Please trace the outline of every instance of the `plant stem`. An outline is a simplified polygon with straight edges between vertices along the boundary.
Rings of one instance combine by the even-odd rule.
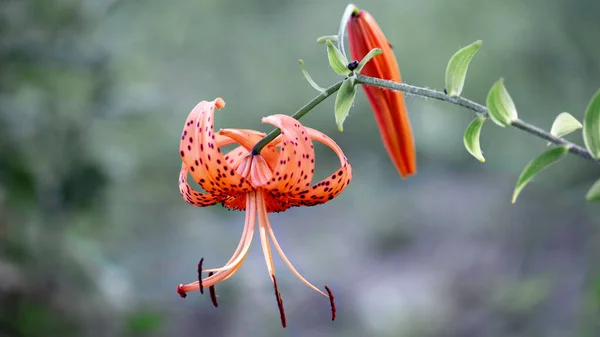
[[[431,89],[365,76],[357,74],[357,83],[372,86],[398,91],[417,96],[436,99],[466,108],[483,117],[489,118],[488,111],[486,107],[463,97],[452,97],[443,92],[438,91]],[[600,164],[600,161],[593,158],[589,152],[583,147],[555,136],[544,130],[519,119],[513,122],[511,126],[557,145],[564,145],[568,146],[570,152],[583,158]],[[292,118],[299,119],[323,101],[334,93],[338,91],[343,81],[341,81],[324,90],[294,114]],[[274,129],[254,146],[251,153],[253,155],[259,154],[263,147],[276,138],[280,133],[280,129]]]
[[[341,81],[325,89],[318,95],[291,116],[297,120],[298,120],[311,110],[318,105],[323,101],[334,93],[338,91],[344,81]],[[262,139],[256,143],[251,152],[251,155],[258,155],[264,146],[265,146],[272,141],[281,133],[279,129],[274,129]]]
[[[410,94],[423,97],[431,98],[443,101],[466,108],[473,111],[477,114],[489,118],[487,107],[462,97],[449,97],[446,93],[434,90],[391,81],[361,75],[357,75],[357,83],[404,92]],[[510,124],[514,127],[555,144],[568,146],[570,152],[583,158],[599,163],[600,161],[594,159],[588,151],[583,147],[555,136],[533,125],[527,123],[521,120],[517,120]]]

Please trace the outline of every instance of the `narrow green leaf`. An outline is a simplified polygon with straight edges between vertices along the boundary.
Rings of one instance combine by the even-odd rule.
[[[359,74],[362,69],[367,63],[369,61],[374,57],[382,54],[382,50],[379,48],[373,48],[360,62],[354,71]]]
[[[314,89],[322,93],[323,91],[324,93],[325,89],[321,87],[315,82],[307,71],[305,67],[304,62],[301,58],[298,62],[301,68],[301,70],[305,78]]]
[[[517,198],[519,194],[522,190],[527,184],[537,173],[566,156],[569,150],[569,146],[559,146],[550,149],[544,152],[536,158],[529,162],[522,172],[519,178],[518,178],[516,186],[514,190],[512,199],[512,203],[515,203]]]
[[[600,159],[600,90],[598,90],[592,98],[586,110],[583,122],[583,136],[585,145],[587,149],[595,159]]]
[[[552,125],[550,133],[557,137],[561,137],[581,128],[582,128],[582,125],[577,119],[567,112],[562,112],[557,116]]]
[[[510,124],[514,121],[518,119],[517,111],[513,101],[505,87],[502,79],[499,79],[492,87],[489,92],[486,100],[486,104],[491,120],[497,124],[503,127]]]
[[[485,158],[483,157],[480,146],[480,135],[481,129],[486,119],[486,118],[481,116],[477,116],[468,126],[465,131],[463,139],[464,145],[468,152],[481,162],[485,162]]]
[[[461,94],[470,62],[473,57],[482,44],[482,40],[479,40],[461,49],[454,54],[449,61],[447,66],[445,78],[445,85],[448,95],[453,97]]]
[[[331,40],[333,42],[337,42],[338,38],[338,36],[336,35],[325,35],[327,36],[322,36],[317,39],[317,44],[322,44],[326,43],[327,40]]]
[[[329,62],[333,70],[340,75],[348,75],[352,72],[347,68],[348,62],[346,57],[342,54],[338,48],[334,46],[331,40],[327,40],[326,45],[327,43],[327,51]]]
[[[595,182],[587,193],[586,196],[586,200],[589,202],[596,202],[600,201],[600,180],[599,180]]]
[[[353,77],[348,77],[341,86],[337,94],[335,104],[335,120],[339,131],[342,132],[343,130],[343,123],[348,115],[356,94],[356,79]]]

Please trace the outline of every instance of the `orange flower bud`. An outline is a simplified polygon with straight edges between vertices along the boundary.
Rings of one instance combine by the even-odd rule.
[[[383,89],[377,87],[363,85],[364,89],[374,113],[381,135],[383,143],[389,155],[403,178],[416,173],[416,155],[411,128],[402,92]],[[380,48],[383,53],[369,61],[360,72],[363,75],[397,82],[401,82],[401,77],[395,56],[388,41],[382,31],[373,18],[368,12],[356,10],[347,24],[351,57],[355,60],[360,60],[374,48]]]

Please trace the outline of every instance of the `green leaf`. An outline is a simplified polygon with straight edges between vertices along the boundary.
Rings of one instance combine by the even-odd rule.
[[[586,110],[583,122],[583,136],[585,145],[587,149],[595,159],[600,159],[600,90],[598,90],[592,98]]]
[[[600,201],[600,180],[599,180],[595,182],[587,193],[586,196],[586,200],[589,202],[596,202]]]
[[[348,62],[346,57],[342,54],[338,48],[334,46],[331,40],[327,40],[326,45],[327,43],[327,51],[329,62],[334,71],[340,75],[344,75],[345,76],[351,74],[351,71],[347,68]]]
[[[468,126],[465,131],[463,139],[464,145],[468,152],[481,162],[485,162],[485,158],[483,156],[481,151],[479,138],[481,129],[486,119],[485,117],[481,116],[477,116]]]
[[[339,90],[336,97],[335,106],[335,118],[338,129],[341,133],[343,130],[343,123],[348,115],[356,94],[356,79],[353,77],[349,77],[344,81]]]
[[[338,38],[338,36],[336,35],[325,35],[327,36],[322,36],[317,39],[317,44],[322,44],[326,43],[327,40],[331,40],[333,42],[337,42]]]
[[[562,112],[557,116],[552,125],[550,133],[557,137],[561,137],[581,128],[582,128],[582,125],[577,119],[567,112]]]
[[[499,79],[492,87],[489,92],[486,100],[486,104],[490,118],[497,124],[503,127],[510,124],[514,121],[518,119],[517,111],[513,101],[506,89],[503,82],[503,79]]]
[[[304,61],[300,59],[298,62],[301,68],[301,70],[305,78],[314,89],[322,93],[325,92],[325,89],[321,87],[315,82],[307,71],[304,64]]]
[[[445,78],[445,85],[448,95],[453,97],[458,96],[461,94],[470,62],[473,57],[482,44],[482,40],[479,40],[461,49],[454,54],[449,61],[447,66]]]
[[[360,62],[354,71],[359,74],[362,69],[367,63],[369,61],[374,57],[382,54],[382,50],[379,48],[373,48]]]
[[[537,173],[566,156],[569,150],[569,146],[559,146],[550,149],[544,152],[536,158],[527,164],[523,171],[518,179],[516,186],[514,190],[512,199],[512,203],[515,203],[518,196],[522,190],[527,184]]]

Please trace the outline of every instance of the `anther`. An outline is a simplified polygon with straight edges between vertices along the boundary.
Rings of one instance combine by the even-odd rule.
[[[215,107],[219,110],[223,108],[225,106],[225,102],[221,97],[217,97],[215,100]]]
[[[332,321],[334,321],[336,317],[336,307],[333,294],[332,293],[332,292],[328,286],[325,286],[325,290],[327,291],[330,302],[332,318]]]
[[[282,299],[279,291],[278,290],[277,282],[276,281],[275,275],[271,275],[273,280],[274,290],[280,315],[281,322],[283,329],[287,326],[285,313]]]
[[[198,264],[197,270],[198,274],[199,288],[201,294],[203,294],[203,289],[202,276],[202,272],[203,258],[201,258]]]
[[[185,287],[183,286],[185,285],[181,284],[177,286],[177,292],[181,298],[186,298],[187,296],[187,295],[183,288]]]
[[[209,287],[209,289],[211,300],[212,302],[215,307],[218,307],[218,303],[216,293],[214,284]],[[209,275],[209,277],[213,275],[213,272],[209,272],[208,277]]]

